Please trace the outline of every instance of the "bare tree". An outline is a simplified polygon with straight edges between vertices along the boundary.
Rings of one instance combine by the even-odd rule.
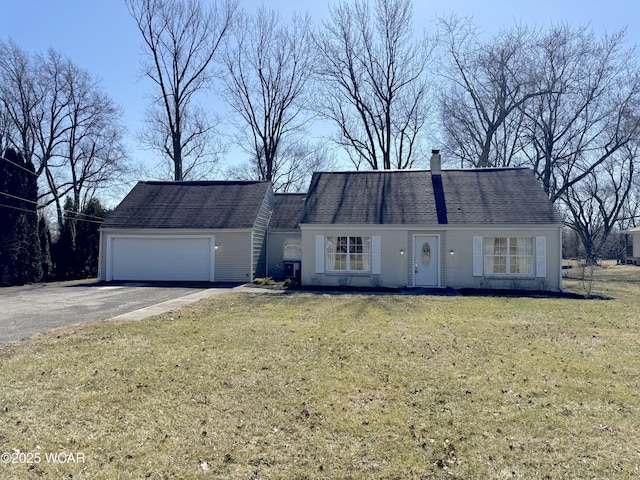
[[[8,141],[13,147],[25,154],[26,159],[34,164],[40,187],[39,206],[55,205],[59,227],[64,222],[63,199],[71,193],[76,208],[82,208],[84,202],[99,189],[113,184],[127,169],[122,127],[120,123],[121,110],[103,91],[98,81],[88,72],[53,50],[44,55],[28,54],[14,44],[0,46],[11,55],[2,59],[10,68],[3,68],[0,84],[0,98],[9,118]]]
[[[305,192],[308,188],[311,177],[314,172],[333,169],[336,163],[334,156],[326,145],[314,144],[304,139],[286,139],[279,146],[279,152],[273,168],[274,176],[272,180],[274,191],[278,193],[288,193]],[[259,164],[252,160],[249,160],[228,168],[224,173],[225,177],[232,179],[249,180],[260,179],[262,172],[258,170]],[[282,161],[285,165],[280,165]]]
[[[0,41],[0,103],[2,103],[4,120],[5,125],[3,134],[5,147],[11,147],[22,153],[27,161],[31,161],[35,147],[35,139],[33,133],[34,112],[41,100],[40,94],[37,90],[36,81],[34,77],[32,57],[14,42],[10,40],[6,43]]]
[[[330,9],[331,18],[316,35],[315,41],[321,57],[316,70],[320,86],[316,104],[317,110],[340,129],[335,141],[345,148],[357,169],[364,163],[373,169],[409,168],[417,158],[416,149],[420,142],[420,135],[427,117],[428,84],[426,74],[430,53],[428,40],[416,41],[414,36],[412,4],[410,0],[375,0],[372,12],[366,0],[349,1],[343,0]]]
[[[518,162],[515,158],[522,149],[520,138],[524,124],[522,110],[528,101],[542,93],[530,57],[530,53],[536,34],[526,27],[519,26],[501,31],[496,35],[485,40],[469,19],[454,18],[440,19],[440,32],[446,53],[442,72],[446,82],[441,93],[441,102],[444,126],[448,144],[452,154],[459,158],[461,165],[481,167],[509,166]]]
[[[68,127],[63,138],[64,142],[59,155],[63,159],[65,182],[58,185],[58,189],[70,189],[74,203],[78,208],[82,208],[88,200],[95,196],[96,190],[104,187],[125,171],[126,152],[122,141],[124,129],[120,123],[122,111],[101,89],[98,81],[87,72],[68,62],[61,73],[67,78],[63,81],[67,88],[66,106],[65,111],[68,122]]]
[[[311,41],[311,19],[307,16],[293,15],[291,21],[284,24],[277,12],[262,6],[252,15],[245,12],[238,14],[223,54],[224,71],[222,72],[223,96],[226,102],[237,115],[236,127],[238,131],[237,144],[250,154],[254,178],[277,183],[279,179],[291,176],[290,169],[299,168],[300,155],[290,156],[286,149],[299,143],[306,132],[305,126],[310,119],[304,102],[314,62],[314,56]]]
[[[624,48],[625,32],[621,31],[598,39],[593,32],[584,27],[577,28],[561,25],[551,28],[540,37],[535,49],[538,54],[535,64],[541,84],[538,88],[547,92],[533,100],[523,109],[528,118],[526,135],[528,142],[526,150],[527,162],[535,171],[550,199],[554,202],[575,186],[590,176],[592,171],[624,149],[640,134],[640,71],[635,60],[636,50]],[[620,158],[627,157],[627,152],[621,152]],[[569,196],[574,197],[575,188]]]
[[[146,144],[171,159],[175,181],[181,181],[203,164],[214,160],[215,152],[209,144],[214,123],[206,117],[204,110],[195,107],[195,98],[210,86],[213,74],[211,66],[219,47],[231,24],[238,0],[227,0],[221,5],[214,3],[206,7],[198,0],[124,0],[143,38],[145,55],[143,66],[144,73],[155,85],[157,93],[152,97],[152,104],[147,119],[149,128],[141,134]]]
[[[581,182],[571,184],[565,189],[563,195],[560,199],[562,203],[569,212],[568,225],[579,237],[583,246],[586,263],[591,265],[596,262],[611,233],[618,223],[634,183],[634,175],[636,167],[637,147],[626,147],[621,149],[594,168],[585,176]]]
[[[47,183],[39,197],[43,205],[55,204],[59,227],[64,223],[64,200],[67,195],[71,195],[74,207],[80,211],[86,201],[94,195],[97,190],[113,184],[127,171],[126,153],[123,141],[124,130],[120,122],[122,111],[102,89],[98,80],[87,71],[79,67],[59,53],[52,50],[43,56],[36,56],[33,73],[36,78],[39,103],[33,113],[31,124],[36,146],[34,153],[37,174]]]

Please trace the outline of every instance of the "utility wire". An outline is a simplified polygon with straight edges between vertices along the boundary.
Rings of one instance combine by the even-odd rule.
[[[36,205],[37,207],[42,208],[46,207],[46,205],[38,204],[38,202],[20,197],[4,192],[0,192],[0,196],[1,195],[18,200]],[[77,212],[70,210],[63,209],[63,212],[71,215],[80,216],[86,217],[102,221],[104,221],[104,217],[100,217],[95,215],[88,214],[81,212]]]
[[[1,159],[12,165],[29,173],[35,176],[37,176],[39,175],[35,172],[31,170],[27,169],[27,168],[8,159],[2,156],[0,156],[0,160]]]
[[[0,192],[0,196],[1,195],[18,200],[36,205],[37,206],[42,207],[44,206],[37,203],[39,202],[31,200],[12,195],[12,194],[7,193],[3,192]]]
[[[24,212],[37,214],[39,212],[32,210],[30,210],[18,207],[8,205],[0,204],[0,208],[6,208],[20,211]]]
[[[64,210],[65,213],[97,219],[101,221],[76,218],[74,219],[87,222],[100,224],[104,222],[104,218],[80,212],[75,212],[67,210]],[[39,204],[35,201],[15,196],[4,192],[0,192],[1,195],[18,200],[36,205],[37,207],[42,208],[46,206]],[[35,176],[39,176],[37,173],[22,166],[0,155],[0,158],[10,164]],[[0,204],[0,207],[4,207],[29,213],[38,213],[25,209],[2,204]]]
[[[15,210],[28,213],[38,214],[38,212],[36,211],[26,209],[18,207],[2,204],[0,204],[0,208],[6,208]],[[83,222],[93,223],[98,224],[102,224],[104,221],[104,219],[100,221],[80,218],[75,218],[72,220]],[[96,218],[101,218],[99,217],[93,217]],[[74,213],[76,212],[72,212],[70,213]]]

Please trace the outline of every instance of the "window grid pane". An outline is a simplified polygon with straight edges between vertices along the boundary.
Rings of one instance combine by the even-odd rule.
[[[516,237],[502,238],[487,237],[485,240],[485,257],[484,259],[485,271],[490,274],[524,274],[529,275],[533,273],[532,267],[533,263],[533,239],[528,237],[520,238]]]
[[[365,272],[370,270],[370,239],[367,237],[330,236],[326,238],[327,248],[327,271],[347,271]]]

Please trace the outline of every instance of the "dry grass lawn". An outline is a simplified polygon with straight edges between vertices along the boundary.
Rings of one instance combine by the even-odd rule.
[[[640,267],[611,267],[597,271],[593,292],[610,296],[614,300],[327,294],[297,293],[279,296],[236,294],[223,295],[171,314],[135,323],[97,324],[60,331],[6,347],[0,353],[0,450],[17,462],[0,463],[0,478],[67,479],[172,478],[265,479],[640,479]],[[45,453],[74,454],[72,463],[47,463]],[[579,280],[568,278],[565,285],[578,292],[582,288]]]

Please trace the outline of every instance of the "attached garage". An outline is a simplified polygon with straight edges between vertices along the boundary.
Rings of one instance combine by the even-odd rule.
[[[108,236],[110,254],[107,256],[112,260],[107,266],[107,280],[124,281],[214,281],[215,243],[215,236],[130,236]]]
[[[248,282],[266,273],[265,239],[267,226],[274,206],[274,195],[270,182],[242,181],[204,181],[200,182],[139,182],[104,222],[100,230],[100,253],[98,278],[103,281],[194,281],[217,282]]]

